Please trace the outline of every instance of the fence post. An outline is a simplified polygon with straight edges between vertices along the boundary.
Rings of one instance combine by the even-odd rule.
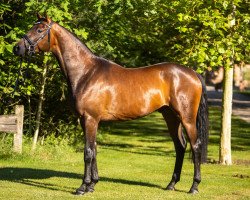
[[[17,129],[14,135],[14,141],[13,150],[18,153],[22,153],[22,142],[23,128],[23,124],[24,110],[24,106],[22,105],[16,105],[15,108],[15,114],[17,118]]]

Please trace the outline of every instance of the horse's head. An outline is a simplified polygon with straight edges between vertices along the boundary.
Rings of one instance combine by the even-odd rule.
[[[37,21],[29,31],[28,33],[23,36],[23,37],[17,44],[14,48],[13,51],[16,55],[20,55],[24,56],[26,54],[30,54],[41,51],[49,51],[50,49],[51,44],[50,40],[51,40],[50,31],[52,27],[53,23],[53,22],[47,15],[44,19],[40,14],[37,14],[38,19]]]

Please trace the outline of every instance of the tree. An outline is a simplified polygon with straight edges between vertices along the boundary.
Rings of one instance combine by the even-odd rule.
[[[234,48],[235,47],[231,46],[231,54],[230,63],[224,67],[224,73],[223,96],[222,113],[221,132],[220,151],[220,155],[219,160],[221,164],[231,165],[232,164],[231,151],[231,121],[232,109],[233,87],[233,77],[234,55]],[[230,34],[231,38],[234,38],[234,32],[233,28],[235,25],[235,17],[236,7],[232,2],[231,4],[232,8],[232,12],[230,15],[229,21],[230,25],[229,25],[231,30]]]
[[[222,116],[220,156],[220,162],[223,164],[231,164],[231,126],[232,98],[233,64],[242,61],[249,62],[250,38],[249,30],[245,29],[249,26],[249,5],[248,1],[241,0],[233,1],[208,1],[204,2],[194,0],[196,1],[180,1],[179,3],[175,2],[176,8],[182,7],[177,15],[178,20],[175,27],[179,30],[180,34],[178,38],[180,41],[179,43],[176,39],[173,48],[180,54],[175,57],[177,58],[181,56],[180,60],[187,65],[193,64],[196,68],[198,72],[202,72],[209,66],[215,69],[220,66],[224,66],[225,72]],[[232,5],[237,7],[237,9],[232,11]],[[185,57],[182,52],[186,53]]]
[[[37,110],[35,123],[35,127],[32,146],[32,151],[34,151],[36,147],[39,133],[41,120],[42,109],[42,105],[44,100],[45,87],[47,76],[47,71],[48,67],[46,62],[44,65],[45,65],[43,69],[41,80],[41,85],[39,95]]]
[[[39,92],[36,88],[40,88],[45,57],[41,56],[37,56],[31,59],[31,64],[30,62],[28,77],[25,77],[26,75],[25,69],[28,64],[23,58],[20,80],[18,86],[14,93],[14,88],[20,64],[19,63],[19,58],[13,55],[12,51],[17,39],[20,39],[27,31],[36,19],[36,10],[39,9],[45,10],[49,7],[49,11],[51,15],[53,14],[55,20],[60,21],[66,18],[69,18],[64,21],[69,21],[70,14],[66,12],[67,10],[68,1],[54,1],[53,7],[52,5],[46,2],[14,0],[16,1],[3,0],[0,4],[1,11],[0,16],[1,21],[0,28],[0,34],[1,32],[0,41],[1,44],[0,49],[0,100],[0,113],[6,113],[10,111],[15,104],[24,104],[26,108],[29,107],[29,109],[25,109],[26,115],[29,114],[29,120],[25,120],[25,128],[27,125],[30,127],[28,132],[26,132],[27,136],[33,130],[39,120],[35,118],[47,119],[43,121],[46,123],[51,119],[51,115],[55,117],[56,113],[49,112],[49,114],[39,111],[40,104],[41,106],[41,100]],[[56,75],[49,73],[48,81],[55,82],[51,77],[55,79],[61,78],[59,73],[55,73]],[[47,90],[53,94],[60,95],[61,89],[61,84],[57,81],[56,92]],[[49,60],[52,64],[57,62],[49,56]],[[37,118],[38,114],[40,112],[41,116]],[[60,7],[56,5],[60,3]],[[59,96],[58,101],[61,101]],[[69,26],[62,24],[66,27]],[[49,97],[47,101],[50,101]]]

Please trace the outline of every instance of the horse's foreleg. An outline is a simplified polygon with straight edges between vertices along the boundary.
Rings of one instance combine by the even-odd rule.
[[[94,191],[94,187],[96,183],[97,183],[99,179],[97,166],[97,162],[96,158],[97,152],[96,144],[95,142],[94,154],[91,165],[91,183],[88,185],[87,186],[86,190],[84,191],[88,192],[92,192]]]
[[[85,116],[82,120],[81,122],[85,135],[84,159],[85,166],[84,171],[83,183],[82,184],[76,191],[76,195],[81,195],[87,192],[91,192],[94,191],[94,186],[98,181],[98,177],[96,159],[96,134],[98,126],[98,121],[93,118],[94,117],[89,116]]]

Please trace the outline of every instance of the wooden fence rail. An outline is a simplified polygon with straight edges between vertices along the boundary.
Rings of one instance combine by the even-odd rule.
[[[24,110],[24,106],[22,105],[18,105],[16,106],[15,107],[15,114],[11,115],[0,115],[0,132],[7,132],[14,133],[13,150],[14,151],[18,153],[22,153],[22,144],[23,126]]]

